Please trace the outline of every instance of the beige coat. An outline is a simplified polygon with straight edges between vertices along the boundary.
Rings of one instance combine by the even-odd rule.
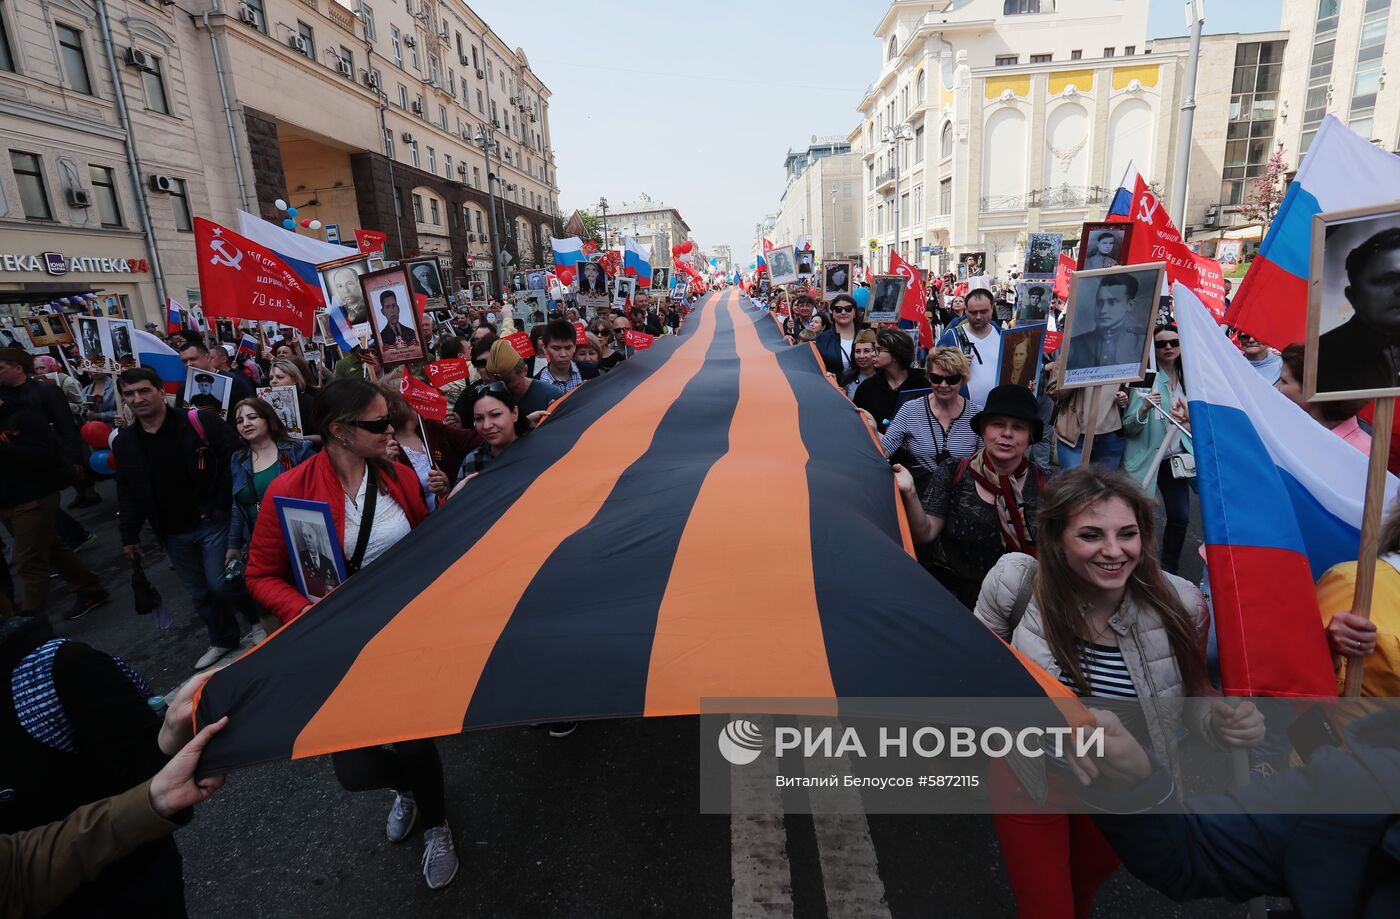
[[[1197,698],[1184,705],[1159,704],[1159,700],[1181,699],[1186,696],[1182,675],[1174,658],[1166,628],[1154,612],[1139,609],[1129,594],[1108,623],[1117,635],[1122,656],[1144,708],[1156,757],[1180,778],[1176,747],[1188,726],[1217,747],[1223,746],[1213,729],[1208,701]],[[981,622],[1057,679],[1063,670],[1051,654],[1041,614],[1030,592],[1037,560],[1022,553],[1010,553],[1002,557],[984,579],[974,613]],[[1204,599],[1195,585],[1169,573],[1166,577],[1186,609],[1195,612],[1198,630],[1203,642],[1209,620]],[[1021,605],[1025,610],[1016,622],[1014,610]]]

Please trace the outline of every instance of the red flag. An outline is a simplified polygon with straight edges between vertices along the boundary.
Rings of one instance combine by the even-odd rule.
[[[576,330],[576,345],[587,345],[588,341],[586,335],[586,326],[584,322],[580,321],[575,321],[572,323]]]
[[[654,342],[655,336],[645,333],[629,329],[624,331],[624,342],[637,350],[645,350],[650,348]]]
[[[926,348],[933,348],[932,330],[927,313],[923,273],[902,259],[897,252],[891,249],[890,254],[890,273],[901,275],[909,279],[901,309],[901,318],[915,322],[919,330],[920,346]]]
[[[1138,173],[1129,214],[1108,214],[1109,221],[1134,223],[1126,265],[1165,261],[1168,283],[1182,283],[1193,291],[1219,321],[1223,321],[1225,314],[1223,273],[1217,261],[1191,251],[1155,193],[1148,187],[1142,175]]]
[[[414,300],[420,315],[426,311],[427,305],[427,295],[420,293],[414,293]]]
[[[522,331],[518,331],[510,334],[503,337],[503,340],[510,342],[521,358],[528,359],[535,356],[535,350],[530,340],[528,333]]]
[[[582,244],[582,252],[586,255],[590,255],[598,251],[599,248],[597,243],[589,239]]]
[[[453,382],[464,379],[469,375],[469,367],[466,358],[450,358],[437,361],[426,365],[425,369],[432,386],[440,389]]]
[[[1053,295],[1062,301],[1066,301],[1069,295],[1070,281],[1070,275],[1075,268],[1076,262],[1068,253],[1060,252],[1053,288]]]
[[[763,252],[771,251],[774,247],[773,243],[765,237],[762,241]]]
[[[447,400],[445,396],[432,387],[423,383],[410,373],[404,372],[400,385],[400,392],[419,415],[440,422],[444,421],[448,410]]]
[[[388,234],[376,231],[355,228],[354,233],[359,251],[363,254],[375,252],[382,252]]]
[[[323,295],[318,285],[308,284],[272,251],[205,218],[195,217],[194,224],[198,274],[205,310],[212,315],[271,321],[297,329],[304,335],[311,335],[316,310],[324,307]]]
[[[1058,331],[1052,332],[1047,331],[1044,336],[1043,353],[1050,354],[1055,352],[1059,347],[1063,337],[1063,333]]]

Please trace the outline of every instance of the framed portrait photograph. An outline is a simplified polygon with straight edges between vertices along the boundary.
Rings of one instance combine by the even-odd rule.
[[[231,392],[232,378],[225,374],[188,367],[183,393],[182,407],[187,408],[216,411],[223,417],[227,417]]]
[[[1039,322],[1046,322],[1050,311],[1053,292],[1053,282],[1023,281],[1017,284],[1016,304],[1013,319],[1013,325],[1017,326]]]
[[[771,293],[771,284],[770,280],[766,278],[759,279],[758,290],[759,296],[763,298],[769,297]]]
[[[1045,336],[1048,325],[1044,321],[1036,324],[1020,326],[1002,332],[998,385],[1011,384],[1026,387],[1039,396],[1040,368]]]
[[[33,346],[43,347],[72,344],[73,339],[64,315],[60,313],[27,316],[23,321]]]
[[[468,290],[469,302],[476,304],[487,304],[486,286],[484,282],[478,281],[472,281],[469,286]]]
[[[903,275],[876,275],[872,278],[865,320],[870,323],[885,322],[894,322],[899,318],[904,298],[905,290],[909,279]]]
[[[652,270],[651,289],[655,291],[661,291],[669,288],[670,274],[672,270],[668,267],[654,267]]]
[[[425,296],[427,310],[447,308],[447,289],[443,279],[440,266],[436,258],[431,256],[407,260],[401,264],[407,269],[412,293]]]
[[[1023,277],[1028,280],[1054,280],[1063,239],[1063,233],[1033,232],[1027,236],[1025,261],[1023,268]]]
[[[215,323],[216,336],[219,341],[224,342],[236,343],[239,337],[237,331],[237,327],[235,322],[231,320],[218,319]],[[324,316],[324,312],[318,315]]]
[[[103,299],[103,313],[106,317],[119,319],[125,318],[124,309],[122,298],[116,295],[109,295]]]
[[[351,326],[367,326],[368,314],[359,281],[359,277],[370,272],[368,260],[362,256],[351,256],[346,258],[320,264],[317,268],[326,305],[335,304],[345,309]]]
[[[981,251],[964,252],[960,257],[958,263],[958,279],[963,280],[983,276],[986,272],[986,251]]]
[[[771,283],[778,286],[794,283],[798,280],[794,250],[792,247],[776,247],[764,254]]]
[[[134,348],[134,320],[110,318],[105,321],[111,344],[111,355],[115,361],[117,366],[124,370],[136,367],[138,363]]]
[[[633,295],[635,288],[636,278],[620,277],[614,279],[614,289],[612,303],[614,309],[621,309],[626,307],[627,302]]]
[[[44,322],[48,326],[51,343],[57,345],[67,345],[72,344],[74,340],[68,316],[61,312],[55,312],[42,317]]]
[[[1147,365],[1165,262],[1075,272],[1072,276],[1069,298],[1064,319],[1063,359],[1058,362],[1059,388],[1070,389],[1109,384],[1133,383],[1141,379]]]
[[[329,503],[279,496],[273,499],[293,574],[300,592],[310,600],[321,600],[347,578],[343,554],[337,538]]]
[[[32,350],[35,346],[28,328],[23,322],[13,323],[7,319],[0,326],[0,347],[17,348],[28,351]]]
[[[420,341],[417,308],[411,291],[406,265],[399,266],[361,275],[359,281],[368,312],[374,346],[385,368],[398,364],[423,360],[425,356],[424,342]]]
[[[303,439],[304,435],[296,386],[279,386],[261,387],[256,390],[257,396],[270,406],[286,428],[289,435],[297,439]]]
[[[537,291],[547,291],[548,285],[547,273],[542,270],[536,270],[526,273],[526,289],[532,292]]]
[[[824,261],[822,265],[822,296],[824,301],[828,301],[840,294],[851,295],[854,275],[852,262],[848,260],[837,260],[833,259]]]
[[[815,254],[812,250],[806,249],[795,251],[795,258],[797,273],[800,276],[809,276],[815,273]]]
[[[1400,342],[1400,227],[1400,201],[1387,204],[1316,214],[1313,220],[1307,330],[1304,370],[1304,389],[1308,401],[1366,400],[1400,395],[1400,354],[1393,353]]]
[[[1131,239],[1132,222],[1091,222],[1083,224],[1076,270],[1095,270],[1115,267],[1121,264],[1126,256]]]

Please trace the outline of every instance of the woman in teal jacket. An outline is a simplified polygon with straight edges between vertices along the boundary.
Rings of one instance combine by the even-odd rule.
[[[1122,434],[1126,442],[1122,464],[1123,472],[1150,491],[1154,479],[1161,494],[1166,513],[1166,525],[1162,541],[1161,564],[1168,573],[1177,573],[1190,514],[1190,479],[1173,477],[1170,456],[1178,453],[1191,454],[1191,438],[1165,419],[1152,405],[1159,406],[1189,430],[1184,381],[1180,358],[1180,337],[1175,325],[1158,325],[1154,335],[1158,371],[1152,387],[1131,387],[1130,397],[1122,412]],[[1162,450],[1163,444],[1169,437],[1173,440]]]

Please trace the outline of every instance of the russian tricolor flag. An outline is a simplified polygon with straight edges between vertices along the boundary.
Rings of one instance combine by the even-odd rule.
[[[182,313],[184,308],[176,301],[172,298],[168,298],[167,303],[167,334],[174,335],[178,334],[182,331],[183,325]]]
[[[357,254],[359,249],[332,244],[284,229],[245,211],[238,210],[238,234],[271,251],[296,273],[301,280],[316,290],[320,291],[320,280],[315,265]]]
[[[153,370],[160,376],[165,392],[178,392],[186,377],[186,369],[178,353],[164,342],[154,335],[141,329],[132,328],[133,346],[140,364]]]
[[[1324,118],[1247,273],[1231,303],[1226,322],[1279,349],[1306,340],[1306,320],[1313,216],[1317,214],[1400,200],[1400,159],[1356,134],[1330,114]]]
[[[651,283],[652,268],[650,263],[651,255],[651,249],[630,236],[625,236],[624,241],[624,275],[638,279],[638,287],[643,288],[649,287]]]
[[[1335,695],[1337,690],[1315,592],[1315,582],[1330,566],[1358,558],[1368,457],[1321,425],[1264,380],[1227,338],[1201,300],[1180,282],[1172,290],[1179,329],[1224,693],[1228,695],[1316,696]],[[1400,481],[1390,475],[1386,487],[1386,504],[1394,497]]]
[[[326,310],[329,328],[336,344],[343,354],[349,354],[358,343],[358,336],[354,333],[346,312],[339,304],[333,303]]]
[[[577,237],[557,238],[550,236],[557,278],[559,283],[566,286],[572,284],[576,280],[577,266],[580,262],[585,260],[584,243]]]

